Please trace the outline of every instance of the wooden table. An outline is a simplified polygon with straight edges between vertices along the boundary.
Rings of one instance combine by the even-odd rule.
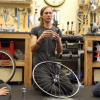
[[[0,34],[0,38],[3,39],[18,39],[20,41],[22,39],[26,40],[25,41],[25,49],[24,47],[25,51],[25,59],[23,60],[16,60],[16,67],[22,66],[23,68],[24,66],[24,85],[29,85],[30,87],[31,83],[32,71],[32,56],[30,42],[31,44],[31,38],[29,34],[27,33],[21,33],[23,32],[19,33],[15,32],[14,33],[10,32],[1,32]]]
[[[96,67],[97,69],[97,67],[100,68],[100,62],[93,62],[92,59],[92,51],[91,53],[87,53],[87,48],[93,48],[93,41],[100,41],[100,35],[94,35],[90,34],[92,35],[85,35],[84,38],[84,48],[85,46],[84,50],[85,48],[84,53],[84,85],[92,85],[92,77],[93,73],[92,75],[93,71],[93,67],[94,69]]]

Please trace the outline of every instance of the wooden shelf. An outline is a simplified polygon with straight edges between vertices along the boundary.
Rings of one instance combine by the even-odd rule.
[[[81,7],[82,5],[82,7],[90,5],[91,4],[80,4],[77,6]]]
[[[10,4],[8,3],[13,4],[32,4],[34,2],[30,1],[32,2],[24,1],[7,1],[9,0],[5,1],[7,0],[3,1],[0,0],[0,5],[1,3],[5,3],[8,4],[6,3]]]
[[[93,12],[100,12],[100,5],[96,5],[97,7],[98,8],[92,11]],[[91,5],[89,4],[80,4],[77,6],[82,7],[86,7]]]
[[[100,12],[100,5],[96,7],[98,8],[94,10],[92,11],[94,12]]]
[[[100,62],[93,62],[92,65],[94,67],[100,67]]]
[[[24,68],[25,64],[25,61],[23,60],[15,60],[16,64],[16,67],[21,66],[23,66]]]
[[[24,1],[0,1],[0,5],[2,5],[2,7],[8,6],[15,7],[20,7],[27,8],[25,7],[30,8],[30,5],[34,3],[31,1],[32,2]]]

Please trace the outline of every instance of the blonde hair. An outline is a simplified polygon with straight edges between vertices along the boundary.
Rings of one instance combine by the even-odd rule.
[[[39,25],[42,29],[44,27],[44,23],[43,18],[40,17],[38,20],[40,21],[40,25]],[[40,16],[42,16],[45,9],[50,7],[48,6],[46,6],[42,8],[40,12]]]

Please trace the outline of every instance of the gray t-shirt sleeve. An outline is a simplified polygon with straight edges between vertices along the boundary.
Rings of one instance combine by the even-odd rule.
[[[31,34],[34,34],[32,35],[38,36],[37,29],[37,27],[35,27],[31,29]]]

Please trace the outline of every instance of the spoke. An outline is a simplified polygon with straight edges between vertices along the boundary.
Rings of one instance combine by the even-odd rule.
[[[0,54],[3,56],[3,60],[6,59],[4,60],[8,59],[6,57],[10,58],[5,54],[3,53]],[[2,57],[1,56],[1,58],[2,58]]]
[[[56,95],[55,85],[55,81],[54,83],[54,91]]]
[[[61,83],[60,85],[64,90],[67,94],[67,96],[69,92],[70,93],[69,91],[66,91],[66,87],[65,89]]]
[[[67,79],[70,80],[70,78],[68,78],[68,77],[66,78],[67,75],[61,76],[59,77],[59,79],[62,79],[63,78],[63,79]],[[65,77],[65,78],[64,78]]]
[[[63,82],[60,81],[60,83],[62,83],[68,87],[71,89],[73,88],[70,88],[69,84],[71,83],[66,82],[63,81]],[[67,83],[67,84],[66,85],[66,83]],[[73,84],[71,84],[71,85],[72,85]]]
[[[60,91],[61,89],[59,82],[58,81],[59,89],[59,95],[61,96],[60,92],[61,93]]]
[[[51,86],[47,91],[49,91],[51,87],[51,92],[52,95],[52,91],[53,83]]]
[[[63,95],[64,95],[64,93],[62,89],[61,88],[60,82],[58,82],[59,86],[59,91],[60,89]]]
[[[51,77],[43,75],[43,74],[40,74],[39,75],[35,75],[35,76],[39,76],[40,78],[40,75],[42,76],[43,76],[43,79],[45,77],[51,79],[53,79]]]
[[[58,83],[57,82],[59,89],[58,87],[59,91],[59,95],[61,92],[64,96],[64,93],[62,89],[61,88],[59,80]]]
[[[49,78],[44,78],[46,79],[40,79],[42,80],[39,79],[35,79],[39,82],[41,82],[47,80]]]
[[[43,88],[43,89],[47,87],[50,83]],[[51,83],[52,83],[52,82],[51,81]]]
[[[48,73],[53,75],[48,69],[48,68],[43,65],[42,64],[43,67],[42,68],[46,70]],[[52,71],[52,70],[51,69],[51,71]]]
[[[36,70],[36,74],[38,71],[38,73],[42,72],[42,76],[44,74],[48,75],[47,72],[46,72],[42,70]]]
[[[54,72],[53,69],[50,67],[52,67],[49,63],[49,65],[51,72],[55,73]]]
[[[46,82],[40,85],[38,86],[41,86],[50,82]]]
[[[61,82],[59,83],[63,83],[68,86],[69,85],[65,84],[65,82]],[[73,86],[71,87],[77,87],[75,86],[71,84]],[[74,88],[73,88],[73,90],[77,90]],[[69,88],[71,89],[70,86]]]

